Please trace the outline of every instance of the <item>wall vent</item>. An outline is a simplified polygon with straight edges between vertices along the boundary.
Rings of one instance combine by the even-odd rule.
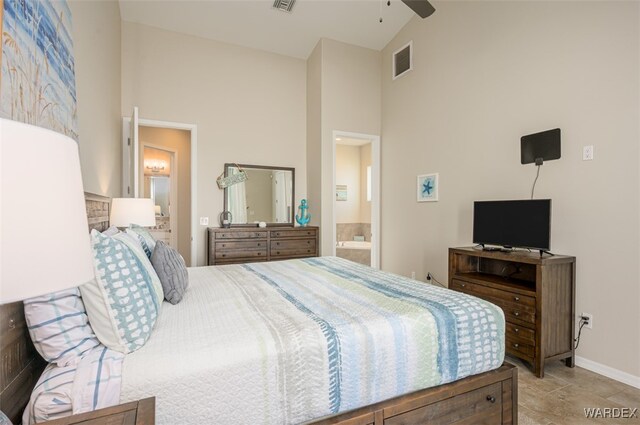
[[[394,80],[404,75],[413,69],[412,45],[412,41],[411,41],[394,52],[392,58],[392,79]]]
[[[282,11],[287,12],[291,12],[296,0],[275,0],[273,4],[273,8]]]

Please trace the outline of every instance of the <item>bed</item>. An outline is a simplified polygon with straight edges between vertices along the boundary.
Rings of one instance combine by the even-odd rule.
[[[426,285],[337,258],[324,258],[196,268],[189,269],[190,287],[180,305],[165,305],[150,339],[144,347],[115,361],[122,372],[117,397],[120,403],[156,395],[157,423],[314,423],[319,424],[516,423],[516,369],[504,362],[504,319],[499,308],[476,298]],[[96,362],[83,360],[78,366],[78,376],[92,376]],[[104,210],[94,205],[88,209],[92,226],[101,225],[91,212]]]

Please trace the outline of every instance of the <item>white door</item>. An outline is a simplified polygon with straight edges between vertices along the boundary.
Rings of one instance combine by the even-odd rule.
[[[132,114],[128,131],[124,130],[123,139],[123,197],[139,197],[138,180],[138,171],[139,149],[138,144],[139,122],[138,107],[134,107]]]

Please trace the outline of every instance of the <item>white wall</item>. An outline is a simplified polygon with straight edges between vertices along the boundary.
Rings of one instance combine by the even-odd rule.
[[[194,124],[198,125],[197,165],[197,217],[208,216],[210,225],[217,225],[219,213],[223,210],[223,191],[218,188],[215,182],[225,162],[292,167],[296,168],[296,206],[306,195],[306,61],[242,47],[180,34],[136,24],[122,22],[122,115],[129,116],[134,106],[139,106],[141,118]],[[197,265],[206,265],[206,226],[199,226],[197,232]]]
[[[360,197],[361,185],[360,174],[361,170],[360,161],[360,146],[336,145],[336,185],[347,185],[347,201],[336,201],[336,223],[360,223],[361,195]]]
[[[335,187],[333,187],[333,131],[343,131],[375,135],[380,135],[380,102],[381,98],[380,71],[380,52],[327,39],[321,39],[309,59],[307,87],[312,90],[307,107],[313,119],[313,126],[307,130],[307,148],[316,154],[308,156],[309,167],[319,172],[319,180],[313,180],[309,187],[310,198],[322,205],[311,204],[311,211],[314,215],[312,223],[321,225],[320,250],[322,255],[330,255],[333,250],[333,205],[335,197]]]
[[[594,330],[584,330],[577,355],[640,378],[639,192],[640,89],[639,2],[440,2],[436,13],[427,20],[412,19],[383,51],[382,102],[382,268],[406,275],[415,269],[423,279],[428,270],[445,283],[447,275],[447,247],[471,245],[472,201],[482,199],[528,199],[535,174],[534,165],[519,165],[519,140],[522,135],[556,127],[562,128],[562,159],[543,164],[535,197],[553,199],[552,251],[577,256],[577,311],[594,313]],[[391,53],[411,39],[415,48],[414,71],[395,81],[391,81]],[[436,203],[415,203],[416,174],[440,172],[440,201]],[[581,158],[583,145],[595,145],[595,160],[584,163]]]
[[[72,13],[79,136],[79,150],[85,191],[112,197],[120,196],[121,190],[121,83],[120,76],[121,50],[121,26],[119,6],[117,2],[109,1],[89,1],[73,0],[68,2]]]
[[[370,200],[367,200],[367,167],[372,165],[372,143],[368,143],[360,147],[360,164],[361,168],[360,173],[361,188],[360,193],[360,223],[371,223],[371,212],[372,204]]]

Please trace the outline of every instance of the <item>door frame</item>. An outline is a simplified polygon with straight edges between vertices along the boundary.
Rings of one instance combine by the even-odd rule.
[[[371,229],[372,233],[371,242],[371,267],[380,269],[380,250],[381,246],[380,239],[380,173],[381,168],[380,147],[380,136],[361,133],[334,130],[332,134],[332,191],[335,192],[336,184],[336,148],[337,142],[336,138],[341,137],[369,140],[371,144],[371,178],[372,182],[371,205]],[[337,234],[336,227],[337,218],[336,213],[336,201],[335,194],[332,198],[332,256],[336,255]]]
[[[183,130],[190,131],[191,139],[190,145],[191,167],[191,233],[190,266],[194,267],[197,266],[197,124],[182,123],[138,118],[138,126]],[[122,135],[123,157],[129,148],[128,140],[130,136],[131,117],[123,117]],[[139,186],[139,172],[134,172],[134,188]],[[123,166],[123,198],[126,196],[126,189],[127,181],[124,180],[124,175],[125,171]],[[132,197],[131,194],[127,197]]]

